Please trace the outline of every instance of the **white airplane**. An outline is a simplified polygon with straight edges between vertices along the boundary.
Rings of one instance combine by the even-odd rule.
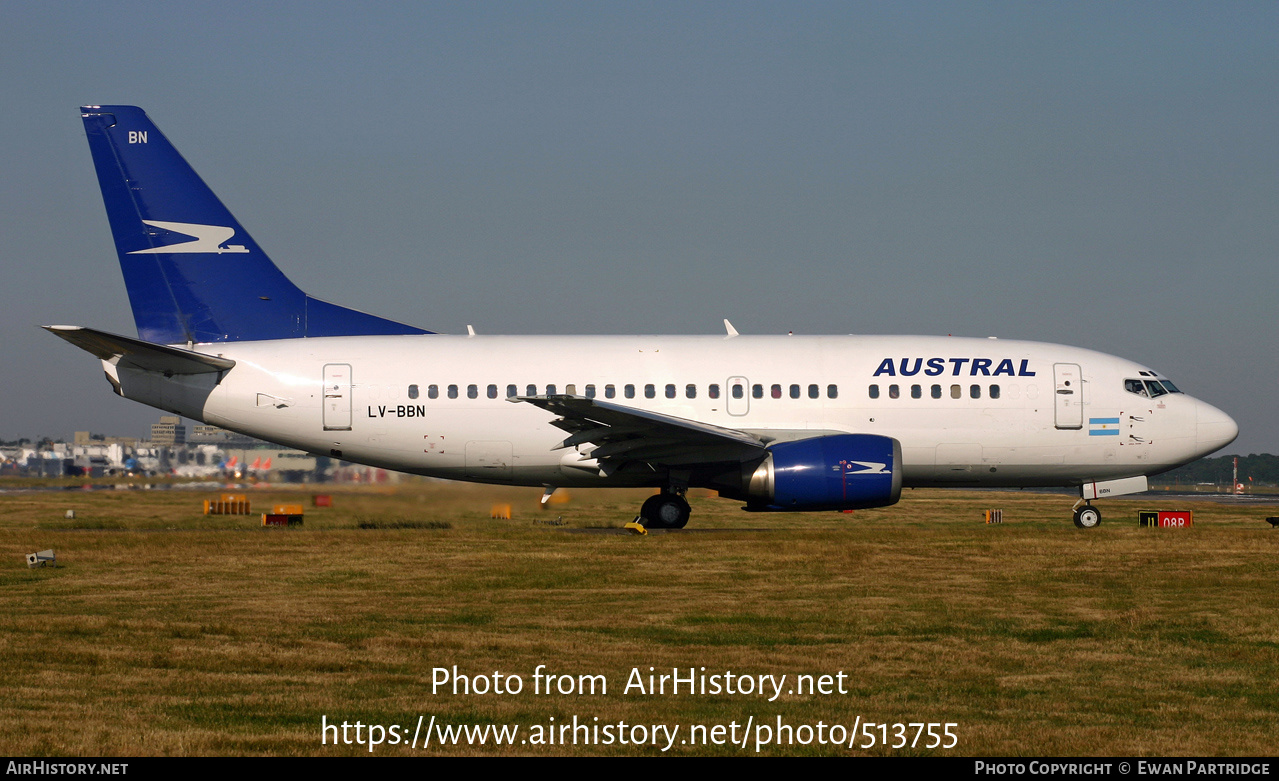
[[[1073,518],[1078,527],[1096,527],[1102,516],[1091,500],[1147,490],[1147,476],[1190,462],[1235,440],[1238,425],[1222,411],[1189,396],[1147,366],[1091,350],[1028,341],[920,336],[740,336],[726,320],[724,336],[505,336],[437,334],[314,299],[290,283],[139,107],[89,106],[82,115],[136,322],[138,339],[70,325],[45,327],[99,358],[116,393],[166,411],[305,451],[392,470],[466,481],[546,487],[545,500],[556,487],[643,486],[660,489],[639,511],[647,526],[680,528],[689,520],[688,487],[706,487],[758,511],[838,510],[892,505],[906,486],[1073,486],[1081,490]]]

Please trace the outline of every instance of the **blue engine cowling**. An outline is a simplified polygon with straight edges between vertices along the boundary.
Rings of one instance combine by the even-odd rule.
[[[894,438],[865,434],[842,434],[778,443],[768,448],[769,454],[750,477],[747,492],[748,510],[773,511],[841,510],[886,506],[899,501],[902,484],[900,443]]]

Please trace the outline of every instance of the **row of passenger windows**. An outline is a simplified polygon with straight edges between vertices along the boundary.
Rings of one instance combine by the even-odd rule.
[[[729,387],[729,395],[735,399],[745,398],[747,387],[743,384],[735,384]],[[790,384],[786,394],[793,399],[800,399],[806,394],[801,384]],[[622,398],[635,399],[637,392],[637,385],[626,384],[620,387]],[[663,394],[668,400],[679,397],[679,387],[671,383],[664,386]],[[766,393],[764,384],[755,384],[750,387],[750,397],[757,399],[764,398]],[[647,384],[642,387],[643,397],[647,399],[657,398],[658,390],[656,384]],[[683,398],[692,399],[698,398],[698,385],[688,384],[683,387]],[[602,388],[604,398],[611,399],[618,397],[618,386],[608,383]],[[719,399],[721,395],[721,385],[711,384],[706,387],[706,396],[711,399]],[[811,399],[821,399],[821,385],[809,384],[806,390],[807,397]],[[784,397],[782,384],[772,384],[768,390],[768,395],[776,400]],[[471,384],[466,386],[465,396],[470,399],[480,398],[480,386]],[[448,399],[459,399],[460,385],[448,385],[444,390]],[[490,399],[499,398],[499,385],[490,383],[485,390],[486,397]],[[440,397],[440,385],[431,384],[426,387],[427,398],[436,399]],[[826,399],[838,399],[838,385],[830,384],[825,387]],[[583,387],[586,398],[595,398],[597,394],[597,385],[588,384]],[[418,384],[408,385],[408,398],[419,399],[420,392]],[[520,396],[517,384],[507,384],[505,397]],[[531,384],[525,386],[525,396],[538,396],[538,386]],[[545,385],[545,395],[555,395],[559,392],[556,384]],[[577,395],[577,385],[567,384],[563,392],[568,395]]]
[[[822,397],[820,384],[809,384],[805,387],[799,384],[771,384],[767,390],[767,395],[775,400],[787,397],[817,399]],[[1154,397],[1168,393],[1182,393],[1170,381],[1125,380],[1125,389],[1129,392],[1144,396]],[[746,394],[746,385],[734,383],[728,390],[733,399],[743,399]],[[756,383],[750,386],[750,396],[755,399],[763,399],[766,394],[765,385]],[[620,387],[623,399],[634,399],[637,394],[637,385],[626,384]],[[679,387],[672,382],[663,387],[664,398],[674,399],[679,396]],[[643,397],[647,399],[657,398],[657,385],[649,383],[642,386]],[[698,385],[688,384],[683,387],[683,398],[692,399],[698,398]],[[953,383],[949,388],[949,397],[953,399],[964,398],[963,385]],[[603,385],[603,398],[612,399],[618,397],[618,387],[612,384]],[[706,387],[706,396],[711,399],[720,399],[721,385],[711,384]],[[941,399],[945,394],[943,385],[933,384],[928,391],[932,399]],[[499,384],[488,384],[485,389],[486,398],[499,399]],[[973,399],[982,399],[982,385],[973,384],[968,387],[968,396]],[[901,398],[901,385],[887,385],[887,398],[894,399]],[[836,384],[825,385],[825,398],[838,399],[839,390]],[[446,385],[445,393],[448,399],[459,399],[459,385]],[[479,399],[480,386],[471,384],[466,386],[466,398]],[[999,384],[990,384],[987,390],[989,399],[1000,399],[1001,393]],[[917,399],[923,398],[923,386],[916,384],[909,387],[910,398]],[[429,399],[440,398],[440,385],[427,385],[426,394]],[[868,388],[869,399],[880,399],[881,391],[879,384],[871,384]],[[597,385],[588,383],[584,388],[584,394],[588,399],[597,397]],[[517,384],[507,384],[505,397],[520,396]],[[408,398],[418,399],[420,394],[418,384],[408,385]],[[528,384],[524,388],[526,396],[538,396],[538,385]],[[545,395],[555,395],[559,392],[556,384],[545,385]],[[563,392],[568,395],[577,395],[577,384],[567,384]]]
[[[951,384],[949,388],[949,396],[953,399],[959,399],[963,397],[963,387],[959,384]],[[901,398],[901,388],[898,384],[887,385],[887,397],[893,399]],[[969,398],[978,399],[982,398],[982,386],[978,384],[973,384],[968,387]],[[943,386],[939,384],[932,384],[930,390],[931,399],[943,399]],[[910,398],[919,399],[923,397],[923,386],[917,384],[910,386]],[[993,384],[988,386],[988,397],[992,399],[999,399],[1001,395],[1000,385]],[[868,394],[871,399],[880,399],[880,385],[873,384],[868,387]]]

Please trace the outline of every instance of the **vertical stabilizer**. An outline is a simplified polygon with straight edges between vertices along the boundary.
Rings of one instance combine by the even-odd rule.
[[[82,116],[139,335],[142,340],[166,344],[357,335],[420,334],[428,331],[311,298],[292,283],[276,266],[141,109],[131,106],[91,106],[81,108]]]

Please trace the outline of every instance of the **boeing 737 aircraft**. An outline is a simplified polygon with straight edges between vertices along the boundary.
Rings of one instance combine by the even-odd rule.
[[[1239,429],[1223,411],[1187,395],[1150,367],[1090,350],[1027,341],[921,336],[740,336],[726,320],[724,336],[504,336],[439,334],[311,298],[287,279],[145,114],[132,106],[88,106],[82,115],[136,324],[137,339],[77,326],[46,326],[52,333],[97,356],[115,393],[169,412],[316,454],[419,475],[500,484],[555,487],[641,486],[659,489],[639,511],[648,527],[682,528],[689,518],[688,487],[709,487],[755,511],[838,510],[892,505],[906,486],[1071,486],[1080,489],[1073,520],[1081,528],[1102,521],[1091,500],[1147,490],[1147,476],[1187,463],[1234,441]]]

